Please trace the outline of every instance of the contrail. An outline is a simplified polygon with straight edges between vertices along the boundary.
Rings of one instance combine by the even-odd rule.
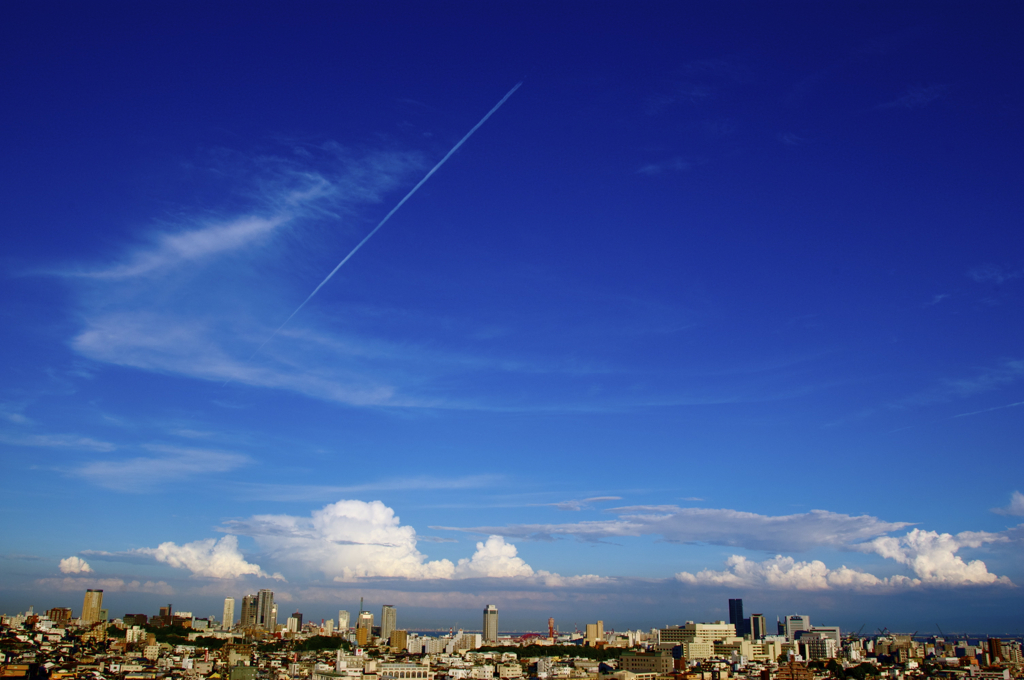
[[[349,252],[290,315],[257,349],[245,362],[247,364],[268,344],[338,271],[399,209],[497,110],[501,107],[523,83],[519,82],[489,111],[484,115],[482,119],[465,134],[439,162],[403,197],[393,209],[385,215],[375,228],[371,231]],[[224,385],[230,383],[230,378]]]

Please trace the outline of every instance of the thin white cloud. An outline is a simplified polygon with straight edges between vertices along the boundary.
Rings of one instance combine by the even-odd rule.
[[[924,108],[940,98],[944,97],[949,90],[949,85],[940,84],[931,86],[916,86],[909,88],[905,94],[891,101],[875,106],[879,109],[909,109]]]
[[[238,540],[236,536],[228,535],[219,539],[208,539],[195,541],[180,546],[172,542],[161,543],[157,548],[145,548],[129,551],[135,554],[150,556],[156,560],[176,568],[184,568],[192,572],[193,576],[220,579],[231,579],[249,575],[280,580],[285,580],[280,574],[268,574],[258,565],[247,562],[238,548]]]
[[[84,560],[76,556],[72,556],[59,561],[59,568],[62,573],[68,574],[89,573],[93,572],[91,566]]]
[[[123,592],[146,593],[164,595],[174,595],[174,589],[164,581],[145,581],[133,580],[127,581],[117,578],[64,577],[41,579],[34,581],[34,585],[42,590],[69,592],[80,592],[86,589],[101,589],[108,593]]]
[[[198,476],[230,471],[251,463],[246,455],[215,450],[187,448],[159,445],[150,445],[143,448],[159,455],[126,459],[94,461],[73,469],[72,473],[102,487],[129,492],[144,492],[157,484]]]
[[[1007,506],[993,509],[991,511],[1002,515],[1017,516],[1024,516],[1024,494],[1016,490],[1012,493],[1010,502]]]
[[[594,541],[617,537],[659,535],[668,541],[684,543],[703,543],[772,551],[801,551],[817,546],[843,546],[864,541],[908,526],[906,522],[887,522],[871,516],[853,516],[819,510],[794,515],[770,516],[727,509],[684,508],[668,505],[623,507],[609,510],[619,515],[619,519],[557,524],[531,524],[461,528],[447,527],[455,530],[529,539],[545,539],[558,535],[574,536],[583,540]]]
[[[954,417],[966,417],[990,412],[1024,405],[1024,400],[1019,402],[1015,402],[1008,404],[970,412],[955,415]]]
[[[967,273],[968,277],[979,283],[993,283],[1000,284],[1023,277],[1024,277],[1024,269],[1010,269],[994,264],[986,264],[970,269]]]
[[[347,495],[355,495],[383,491],[442,490],[455,490],[481,488],[495,485],[504,478],[500,475],[485,474],[461,476],[439,477],[421,475],[409,477],[395,476],[377,481],[348,486],[250,483],[239,483],[234,486],[242,497],[276,501],[299,501],[322,500]]]
[[[52,434],[30,435],[14,435],[0,434],[0,442],[16,446],[77,449],[105,452],[113,451],[117,448],[114,444],[87,437],[75,435]]]
[[[642,166],[636,171],[639,174],[643,174],[651,176],[658,175],[667,172],[672,172],[687,171],[693,169],[693,163],[677,157],[669,160],[657,163],[649,163]]]
[[[159,234],[153,247],[142,249],[129,256],[125,262],[104,269],[89,271],[68,272],[67,275],[87,277],[95,279],[126,279],[157,272],[234,250],[263,241],[276,229],[287,223],[291,217],[286,215],[279,215],[268,218],[246,215],[224,223],[206,224],[199,228],[172,233]]]
[[[620,496],[600,496],[581,499],[567,500],[549,504],[551,506],[564,511],[580,511],[591,506],[593,504],[621,500]]]

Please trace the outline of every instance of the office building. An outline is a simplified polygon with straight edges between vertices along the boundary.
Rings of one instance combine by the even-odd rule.
[[[293,616],[287,618],[285,630],[291,633],[297,633],[299,630],[299,623],[298,619]]]
[[[784,631],[787,641],[792,642],[797,639],[797,633],[803,631],[810,631],[811,627],[808,616],[800,615],[786,615],[784,623]]]
[[[397,615],[396,608],[392,605],[383,605],[382,610],[380,637],[381,641],[389,640],[392,632],[397,628]]]
[[[344,632],[348,630],[350,626],[350,613],[346,610],[339,610],[338,625],[339,630]]]
[[[231,630],[234,623],[234,612],[235,602],[234,598],[225,598],[224,603],[222,624],[221,628],[224,630]]]
[[[763,614],[752,614],[749,619],[749,625],[751,637],[755,640],[763,639],[767,634],[765,618]]]
[[[81,619],[84,624],[101,622],[101,614],[103,593],[102,589],[95,590],[93,589],[88,589],[85,594]]]
[[[498,608],[494,605],[488,604],[483,611],[483,636],[485,643],[490,642],[496,642],[498,637]]]
[[[589,646],[595,646],[598,642],[604,643],[604,634],[603,621],[599,621],[594,624],[586,624],[586,627],[584,643]]]
[[[370,634],[374,625],[374,618],[372,612],[366,611],[360,611],[357,621],[356,629],[365,629],[368,635]]]
[[[294,612],[291,616],[297,620],[298,629],[301,629],[303,624],[303,617],[302,613],[298,612]]]
[[[406,649],[408,644],[408,634],[406,630],[397,629],[392,631],[390,639],[390,646],[393,651],[402,651]]]

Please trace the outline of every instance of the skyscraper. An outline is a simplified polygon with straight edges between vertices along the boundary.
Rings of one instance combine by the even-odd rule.
[[[84,623],[95,623],[101,621],[100,612],[102,605],[103,589],[96,590],[88,589],[85,594],[81,618]]]
[[[340,631],[346,631],[350,626],[350,613],[346,610],[339,610],[338,627]]]
[[[249,628],[257,626],[257,595],[250,594],[243,597],[242,602],[239,625],[244,628]]]
[[[224,603],[222,626],[221,626],[223,630],[229,630],[233,627],[234,621],[234,610],[235,602],[234,598],[225,598]]]
[[[729,622],[736,626],[736,630],[739,631],[743,617],[743,608],[742,599],[729,599]]]
[[[357,620],[357,629],[366,629],[368,634],[373,629],[374,619],[372,612],[366,611],[361,611]]]
[[[483,612],[483,638],[485,642],[496,642],[498,637],[498,608],[494,605],[488,603]]]
[[[256,626],[273,632],[274,628],[271,626],[276,626],[276,621],[273,591],[266,589],[260,589],[257,595],[256,608]]]
[[[742,599],[729,599],[729,622],[734,625],[737,636],[743,636],[749,634],[749,622],[743,616],[743,606]]]
[[[785,634],[787,641],[792,642],[796,640],[797,633],[801,631],[810,631],[811,628],[809,620],[809,616],[799,615],[787,615],[785,618]]]
[[[392,605],[383,605],[382,610],[381,625],[380,640],[389,640],[391,633],[397,628],[397,615],[396,608]]]

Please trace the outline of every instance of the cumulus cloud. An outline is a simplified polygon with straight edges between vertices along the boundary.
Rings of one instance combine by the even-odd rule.
[[[418,551],[416,531],[410,526],[403,526],[393,510],[379,501],[342,500],[312,512],[309,518],[286,515],[259,515],[246,520],[227,522],[226,531],[251,536],[272,557],[301,564],[321,572],[337,581],[347,581],[365,577],[400,577],[416,579],[451,578],[456,567],[450,560],[428,561],[426,556]]]
[[[78,592],[88,589],[101,589],[108,593],[117,592],[125,592],[146,593],[164,595],[174,595],[174,589],[164,581],[145,581],[133,580],[127,581],[117,578],[110,578],[102,579],[75,577],[65,577],[63,578],[55,578],[39,579],[34,582],[37,587],[44,590],[67,592]]]
[[[955,535],[915,529],[901,537],[881,537],[854,547],[865,552],[872,552],[910,567],[922,583],[939,585],[1012,584],[1008,577],[991,574],[982,560],[966,562],[956,553],[963,547],[976,548],[987,543],[1001,543],[1009,540],[1006,536],[987,532],[962,532]]]
[[[1012,493],[1010,502],[1007,506],[993,509],[992,511],[998,514],[1014,516],[1024,516],[1024,494],[1016,490]]]
[[[177,568],[184,568],[190,570],[194,576],[221,579],[228,579],[249,575],[284,580],[280,574],[268,574],[262,570],[260,566],[246,561],[238,548],[238,540],[236,536],[228,535],[219,540],[211,539],[200,540],[179,546],[172,542],[161,543],[157,548],[144,548],[130,551],[135,554],[151,556],[158,561]]]
[[[552,587],[588,585],[606,580],[594,575],[568,576],[534,569],[519,556],[517,548],[500,535],[493,535],[477,543],[474,554],[455,563],[447,559],[431,560],[417,549],[418,542],[426,539],[417,535],[413,527],[402,524],[393,509],[378,501],[342,500],[312,512],[308,518],[285,515],[262,515],[226,523],[224,531],[253,537],[269,556],[322,573],[337,582],[348,582],[363,578],[401,578],[419,580],[484,579],[512,579],[524,584],[542,584]]]
[[[460,560],[454,571],[454,576],[459,578],[490,577],[506,578],[511,577],[532,576],[534,571],[526,562],[517,556],[517,548],[512,544],[506,543],[503,537],[495,535],[490,537],[484,542],[477,542],[476,551],[471,558],[465,558]]]
[[[897,576],[890,579],[881,579],[871,574],[850,569],[844,566],[836,570],[829,569],[821,560],[797,561],[793,557],[781,555],[759,562],[737,555],[732,555],[726,562],[726,569],[721,571],[706,569],[697,573],[681,572],[675,575],[677,580],[689,584],[736,587],[749,587],[790,590],[866,589],[909,584],[910,580],[902,576]]]
[[[59,568],[61,572],[66,574],[91,573],[93,570],[86,561],[76,556],[72,556],[59,561]]]
[[[658,535],[671,542],[688,543],[705,543],[758,550],[777,551],[798,551],[817,546],[842,546],[867,540],[909,526],[904,522],[887,522],[871,516],[853,516],[820,510],[791,515],[771,516],[726,509],[683,508],[671,505],[659,506],[638,506],[615,508],[610,511],[619,515],[619,519],[556,524],[539,524],[477,527],[452,529],[527,539],[547,538],[557,535],[570,535],[586,541],[596,541],[614,537]]]

